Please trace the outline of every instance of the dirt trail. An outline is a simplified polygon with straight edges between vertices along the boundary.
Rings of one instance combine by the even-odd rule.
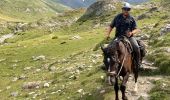
[[[137,93],[134,93],[134,88],[135,84],[134,81],[134,77],[132,76],[130,77],[128,82],[127,85],[127,93],[126,93],[128,97],[129,100],[138,100],[140,98],[143,100],[149,100],[149,96],[148,92],[153,88],[154,84],[152,82],[156,80],[159,80],[163,77],[159,76],[145,76],[139,75],[138,82],[138,89]],[[156,67],[152,66],[152,63],[150,63],[146,61],[144,61],[143,64],[143,68],[146,70],[156,70]]]

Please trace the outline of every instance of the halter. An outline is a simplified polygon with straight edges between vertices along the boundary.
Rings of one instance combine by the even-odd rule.
[[[118,77],[119,76],[121,71],[122,71],[123,67],[124,64],[126,59],[127,53],[127,49],[125,49],[125,54],[121,65],[120,69],[117,74],[116,77],[117,79]],[[110,64],[109,65],[108,72],[109,72],[112,74],[116,74],[116,72],[114,71],[110,72]],[[121,62],[119,61],[115,61],[114,59],[116,58],[111,57],[113,61],[114,60],[115,62],[115,63],[119,64]],[[108,59],[107,58],[107,60],[108,60]]]

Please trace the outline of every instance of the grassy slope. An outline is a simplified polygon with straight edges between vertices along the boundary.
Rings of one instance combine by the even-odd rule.
[[[170,42],[169,44],[170,39],[170,35],[168,32],[166,35],[162,36],[159,35],[162,27],[166,27],[164,26],[169,23],[170,14],[168,13],[169,11],[169,3],[165,3],[170,1],[166,0],[164,0],[161,4],[162,7],[163,5],[163,9],[159,12],[154,13],[154,19],[158,18],[156,19],[158,20],[154,21],[158,23],[158,26],[153,29],[153,30],[148,33],[150,33],[152,34],[151,41],[150,39],[149,45],[151,46],[150,49],[149,55],[146,57],[150,60],[154,62],[156,66],[160,69],[159,72],[159,74],[168,76],[169,77],[170,67],[170,55],[166,50],[165,48],[170,48]],[[155,86],[150,93],[151,97],[151,100],[169,100],[170,94],[170,87],[169,85],[170,79],[168,78],[163,79],[158,81],[155,81]],[[155,1],[160,2],[160,0],[152,0]]]
[[[51,99],[58,98],[63,99],[67,99],[68,96],[73,99],[81,99],[79,98],[88,99],[96,99],[96,96],[100,95],[98,99],[106,99],[113,98],[113,92],[109,89],[104,95],[98,93],[103,88],[108,88],[103,85],[104,82],[99,77],[104,74],[100,69],[102,57],[96,59],[96,58],[91,57],[91,54],[99,54],[102,52],[96,51],[97,52],[91,51],[96,45],[98,43],[103,40],[103,33],[105,32],[105,28],[101,27],[94,29],[93,28],[96,22],[101,21],[99,22],[103,23],[105,21],[112,20],[112,19],[116,12],[112,14],[100,21],[100,18],[96,20],[89,20],[83,23],[83,24],[78,22],[74,24],[70,27],[66,27],[58,32],[41,36],[41,35],[34,37],[35,33],[34,32],[28,33],[22,38],[20,36],[14,37],[16,38],[18,37],[19,39],[10,45],[2,46],[0,57],[0,59],[6,59],[0,63],[1,69],[1,76],[4,76],[0,80],[0,88],[3,92],[0,93],[0,97],[2,97],[2,99],[6,99],[6,97],[11,98],[10,93],[16,91],[18,91],[20,95],[16,98],[22,99],[27,97],[30,98],[34,95],[29,95],[29,93],[35,91],[36,93],[40,93],[42,94],[36,98],[42,98],[46,97],[45,94]],[[40,80],[44,81],[48,81],[52,80],[55,83],[51,84],[50,88],[45,88],[35,89],[27,91],[20,88],[24,82],[36,81]],[[94,66],[89,70],[83,70],[78,79],[76,80],[72,80],[68,79],[71,72],[67,73],[64,71],[65,67],[75,67],[76,62],[80,67],[84,62],[86,66]],[[57,63],[53,65],[59,68],[59,73],[57,70],[56,74],[53,74],[47,70],[44,70],[44,66],[49,65],[54,62],[60,59],[69,57],[69,55],[73,55],[77,53],[79,54],[70,59],[69,60],[71,64],[63,63]],[[66,95],[62,95],[64,93],[50,94],[60,89],[63,84],[69,84],[69,82],[73,83],[63,90]],[[46,61],[33,61],[31,56],[38,56],[41,55],[46,55]],[[12,79],[21,75],[22,73],[29,78],[25,80],[19,80],[15,82],[11,82]],[[83,38],[79,40],[70,40],[70,38],[78,34]],[[82,88],[86,91],[85,96],[80,94],[76,91]],[[31,70],[23,71],[23,69],[31,66]],[[41,72],[35,72],[36,69],[41,69]],[[93,64],[92,60],[96,60],[98,62]],[[11,88],[7,90],[6,89],[7,86],[11,86]],[[52,39],[54,36],[59,38],[55,39]],[[59,44],[63,42],[67,42],[64,44]],[[87,51],[87,53],[83,53],[83,51]],[[43,93],[44,90],[48,93]],[[20,62],[16,62],[16,60],[19,61]]]
[[[106,94],[99,94],[99,91],[103,88],[108,88],[103,84],[104,82],[99,77],[104,74],[100,69],[102,57],[97,58],[90,56],[93,54],[101,54],[101,51],[91,51],[95,46],[98,43],[103,40],[103,34],[105,30],[103,26],[95,29],[91,28],[94,27],[95,23],[101,22],[102,23],[106,21],[111,21],[116,12],[114,12],[101,20],[99,19],[94,20],[95,18],[87,21],[83,23],[76,23],[72,25],[72,26],[51,34],[45,34],[42,36],[38,34],[42,32],[36,32],[39,36],[35,36],[34,31],[23,37],[17,36],[18,40],[11,44],[2,46],[0,50],[0,59],[6,59],[0,62],[0,72],[1,70],[0,76],[3,76],[0,80],[0,89],[3,92],[0,92],[0,96],[2,100],[11,99],[15,99],[9,95],[12,92],[18,91],[19,95],[15,98],[20,99],[27,98],[32,98],[34,94],[29,94],[30,92],[41,93],[37,98],[45,98],[47,97],[51,99],[60,99],[64,100],[69,98],[74,99],[80,99],[80,98],[88,100],[95,100],[97,96],[99,100],[104,100],[102,99],[108,100],[112,97],[113,93],[109,89]],[[28,90],[22,90],[21,86],[24,82],[41,81],[52,81],[53,81],[49,88],[44,88]],[[160,82],[155,82],[157,88],[155,88],[151,91],[151,95],[153,99],[158,97],[158,100],[163,97],[163,99],[168,100],[169,94],[167,88],[158,88],[162,86],[158,83]],[[156,20],[161,20],[161,16],[167,13],[163,12],[154,12],[153,15],[154,17],[151,19],[147,18],[143,20],[138,21],[139,27],[140,29],[145,25],[155,24]],[[85,63],[85,69],[81,69],[81,73],[76,80],[69,79],[68,77],[72,75],[71,72],[74,72],[75,70],[71,71],[63,70],[70,67],[79,67]],[[144,33],[150,34],[154,37],[157,37],[159,33],[160,28],[167,22],[162,21],[157,27],[152,30],[148,31],[148,29],[143,30]],[[41,55],[45,55],[47,60],[41,61],[33,61],[31,56],[38,56]],[[15,82],[11,82],[12,79],[21,75],[22,73],[29,78],[23,80],[19,80]],[[156,45],[162,41],[154,42],[150,44],[154,46],[149,48],[151,50],[156,49],[161,47],[163,45]],[[56,72],[53,73],[44,67],[52,65],[58,68]],[[70,40],[71,37],[78,34],[83,38],[79,40]],[[159,57],[156,56],[149,56],[148,54],[148,58],[156,63],[162,60],[156,60],[151,57]],[[80,89],[84,89],[85,93],[84,95],[76,92]],[[142,13],[135,9],[133,12],[134,15],[138,15]],[[58,90],[62,90],[62,92],[52,94],[52,92],[56,92]],[[31,69],[24,71],[25,67],[31,67]],[[63,59],[64,58],[71,63],[66,63]],[[89,65],[94,66],[87,71]],[[162,81],[167,81],[166,83],[167,85],[170,79],[167,79]],[[41,72],[36,72],[36,69],[41,69]],[[168,35],[161,38],[167,38],[170,36]],[[92,60],[96,60],[97,63],[93,63]],[[59,38],[55,39],[52,39],[54,36]],[[5,88],[11,86],[10,90]],[[65,44],[61,44],[62,42],[66,42]],[[156,95],[158,94],[163,95],[163,96]],[[165,60],[168,61],[169,57]],[[167,44],[168,42],[162,42]],[[62,88],[64,84],[64,89]],[[158,63],[159,68],[160,67]]]
[[[35,20],[34,21],[41,18],[48,17],[56,15],[56,13],[64,11],[69,9],[69,8],[62,5],[56,3],[56,4],[52,2],[46,2],[42,0],[43,1],[39,0],[28,0],[30,1],[24,0],[25,1],[21,0],[1,0],[0,3],[1,6],[0,7],[1,8],[0,11],[1,15],[0,13],[0,19],[10,21],[31,21]],[[27,13],[28,8],[29,10]]]

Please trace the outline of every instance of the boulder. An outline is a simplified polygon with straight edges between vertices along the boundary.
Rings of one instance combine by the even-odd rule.
[[[137,17],[137,20],[141,20],[147,18],[149,18],[149,16],[145,13],[142,14]]]
[[[50,87],[49,83],[44,83],[44,88],[46,88]]]
[[[165,35],[170,32],[170,24],[168,24],[163,28],[161,29],[160,34],[161,35]]]
[[[18,92],[13,92],[12,91],[11,96],[16,97],[18,96]]]
[[[38,87],[40,87],[41,82],[39,81],[37,82],[32,82],[24,83],[22,87],[22,89],[34,89]]]

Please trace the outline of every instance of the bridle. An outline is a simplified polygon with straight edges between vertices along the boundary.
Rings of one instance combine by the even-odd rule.
[[[126,59],[127,53],[127,49],[125,49],[125,54],[123,60],[121,64],[120,70],[119,70],[117,74],[115,71],[111,71],[111,63],[112,62],[108,61],[110,63],[108,68],[108,72],[111,74],[116,74],[116,78],[118,78],[120,74],[121,70],[122,72],[123,66],[124,64]],[[112,55],[111,58],[114,62],[115,63],[117,64],[116,69],[117,70],[120,63],[120,60],[119,62],[118,57],[116,58],[115,59]],[[107,60],[109,59],[108,57]]]

